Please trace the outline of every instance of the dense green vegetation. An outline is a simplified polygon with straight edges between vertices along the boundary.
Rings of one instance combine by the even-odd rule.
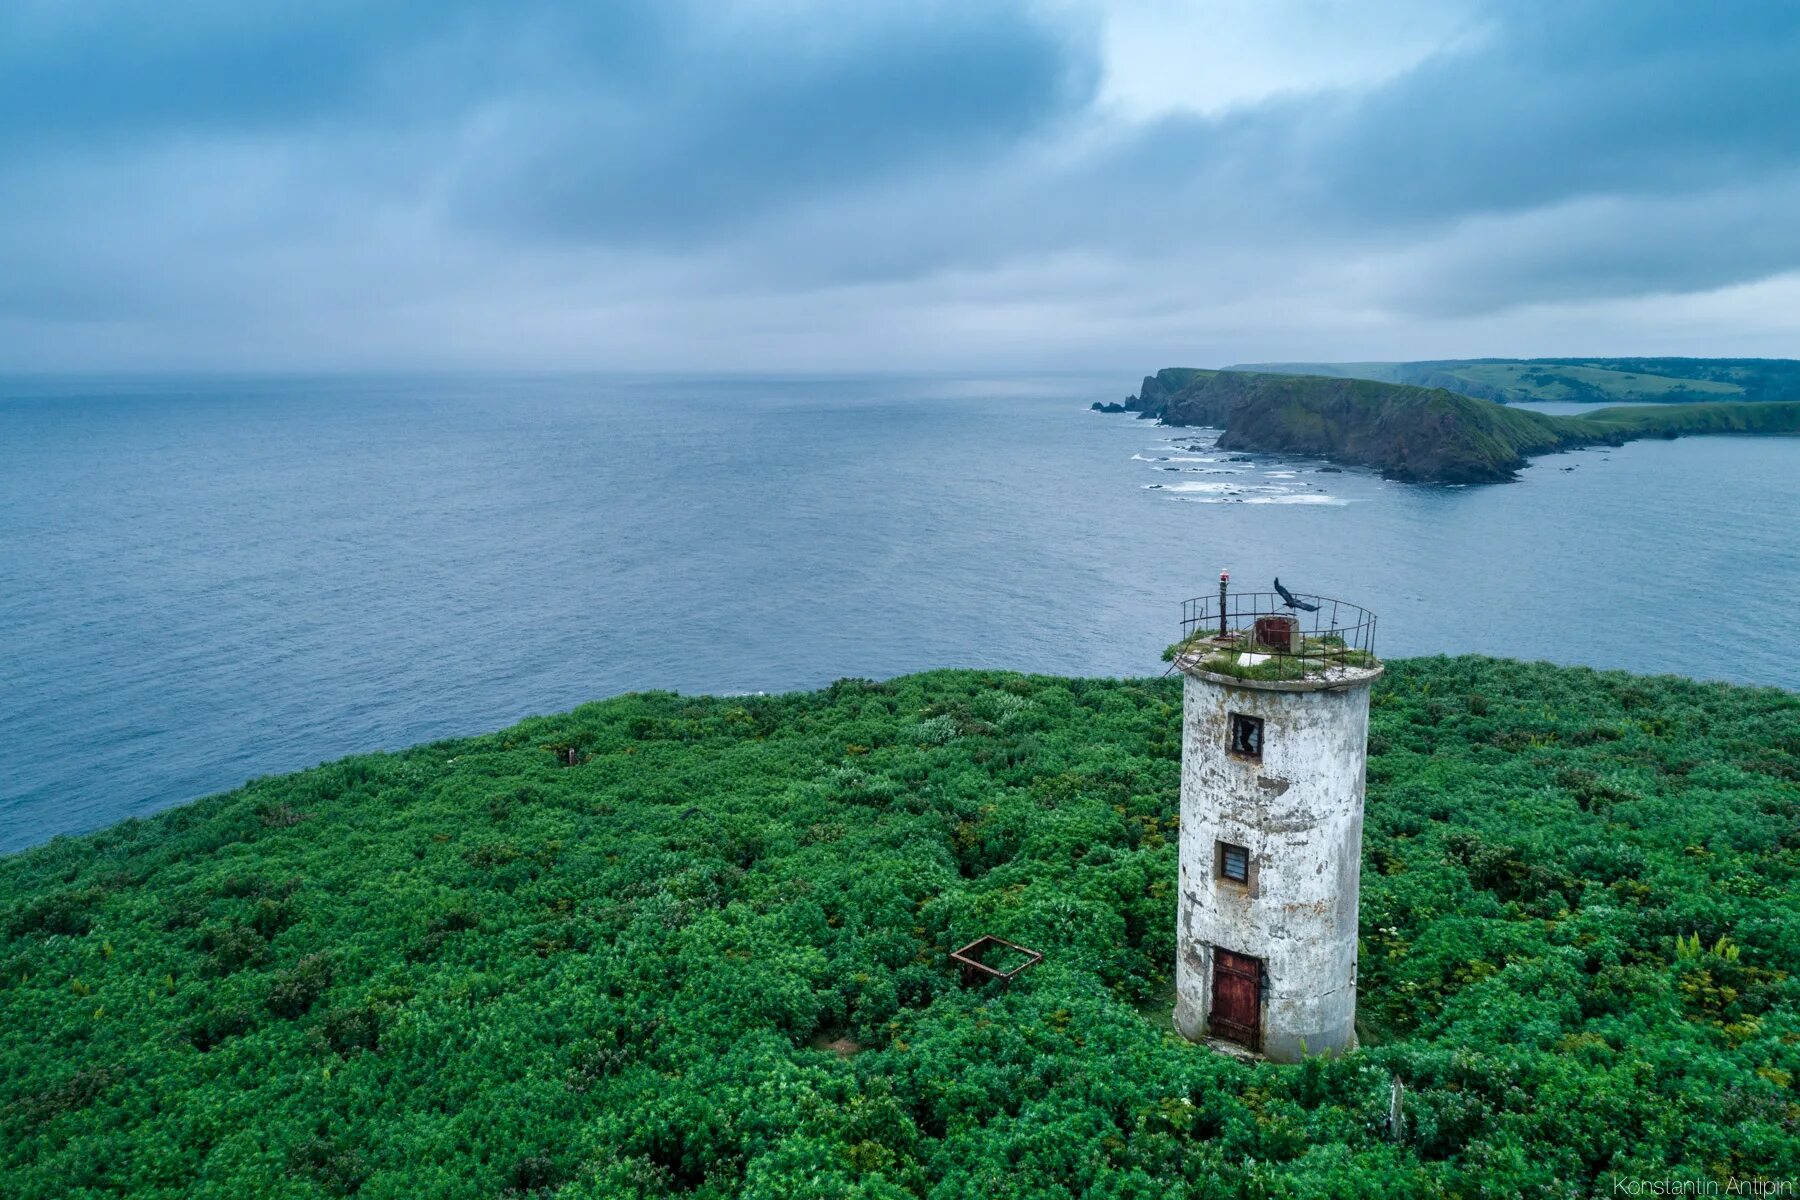
[[[1555,416],[1509,407],[1448,390],[1352,378],[1173,368],[1145,378],[1138,395],[1117,406],[1094,405],[1106,411],[1131,411],[1172,425],[1221,427],[1221,449],[1312,455],[1347,464],[1375,467],[1388,477],[1412,482],[1475,483],[1507,481],[1534,455],[1588,445],[1614,445],[1637,438],[1715,433],[1800,434],[1800,403],[1716,403],[1607,408],[1581,416]]]
[[[1179,1041],[1167,1028],[1176,882],[1178,683],[942,672],[771,698],[623,697],[481,737],[350,759],[0,860],[0,1190],[7,1197],[176,1196],[939,1197],[1494,1196],[1611,1194],[1610,1175],[1720,1179],[1800,1171],[1800,725],[1800,700],[1784,692],[1469,658],[1394,662],[1374,695],[1362,919],[1363,1051],[1296,1067],[1246,1065]],[[960,987],[946,952],[987,931],[1047,953],[1008,990]],[[1405,1131],[1390,1139],[1385,1115],[1394,1075],[1407,1086]]]
[[[1707,403],[1702,404],[1640,406],[1605,408],[1564,420],[1600,430],[1617,429],[1632,438],[1684,436],[1698,434],[1800,434],[1800,403]]]
[[[1687,403],[1719,400],[1760,401],[1800,399],[1800,361],[1780,359],[1649,358],[1474,359],[1397,362],[1248,364],[1234,369],[1357,378],[1448,389],[1475,397],[1505,402],[1537,400],[1600,403]]]

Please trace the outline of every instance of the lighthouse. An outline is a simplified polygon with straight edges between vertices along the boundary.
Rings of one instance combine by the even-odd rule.
[[[1310,594],[1230,592],[1228,573],[1221,572],[1218,594],[1187,601],[1173,663],[1184,677],[1175,1025],[1190,1040],[1229,1044],[1282,1063],[1355,1048],[1360,855],[1371,684],[1383,671],[1374,653],[1375,615],[1356,605]]]

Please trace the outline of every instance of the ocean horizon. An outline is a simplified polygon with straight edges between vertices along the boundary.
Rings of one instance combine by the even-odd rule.
[[[1425,488],[1311,460],[1214,452],[1210,435],[1086,410],[1134,388],[1135,375],[732,375],[433,374],[13,377],[0,385],[0,630],[8,682],[0,701],[0,851],[81,832],[339,756],[478,732],[626,691],[777,692],[946,666],[1078,675],[1157,675],[1184,598],[1209,591],[1222,567],[1246,590],[1268,590],[1271,579],[1373,608],[1383,656],[1476,653],[1796,688],[1800,666],[1767,648],[1794,624],[1786,598],[1800,588],[1800,544],[1786,518],[1800,506],[1791,440],[1724,437],[1642,442],[1540,458],[1509,485]]]

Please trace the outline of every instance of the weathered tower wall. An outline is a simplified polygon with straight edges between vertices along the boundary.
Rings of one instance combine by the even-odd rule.
[[[1187,669],[1184,693],[1176,1027],[1195,1041],[1211,1035],[1215,948],[1263,960],[1257,1049],[1275,1061],[1296,1061],[1305,1054],[1340,1053],[1354,1048],[1360,855],[1370,686],[1378,668],[1349,683],[1243,681]],[[1261,758],[1230,752],[1230,714],[1262,718]],[[1220,848],[1224,843],[1248,850],[1248,881],[1240,883],[1221,876]]]

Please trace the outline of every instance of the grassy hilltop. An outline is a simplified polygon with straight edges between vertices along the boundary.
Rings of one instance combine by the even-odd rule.
[[[1354,378],[1169,368],[1145,378],[1137,395],[1107,411],[1133,411],[1170,425],[1221,427],[1220,449],[1315,455],[1350,465],[1375,467],[1390,478],[1425,483],[1481,483],[1507,481],[1531,456],[1587,445],[1614,445],[1637,438],[1715,433],[1800,434],[1800,403],[1719,403],[1606,408],[1581,416],[1554,416],[1501,405],[1438,387],[1421,387]]]
[[[1597,403],[1688,403],[1727,400],[1751,402],[1800,399],[1800,361],[1781,359],[1648,358],[1477,359],[1394,362],[1245,364],[1233,370],[1357,378],[1445,389],[1505,403],[1534,400]]]
[[[1296,1067],[1249,1066],[1183,1043],[1169,1032],[1167,989],[1174,951],[1180,690],[1177,683],[941,672],[770,698],[623,697],[485,736],[348,759],[0,861],[0,1195],[31,1197],[837,1197],[1493,1196],[1611,1194],[1611,1179],[1791,1176],[1800,1158],[1800,767],[1800,700],[1786,692],[1467,658],[1394,662],[1374,697],[1361,923],[1362,1052]],[[1045,962],[1006,991],[960,987],[946,951],[986,931],[1044,950]],[[1406,1128],[1391,1139],[1385,1123],[1392,1076],[1406,1083]]]

